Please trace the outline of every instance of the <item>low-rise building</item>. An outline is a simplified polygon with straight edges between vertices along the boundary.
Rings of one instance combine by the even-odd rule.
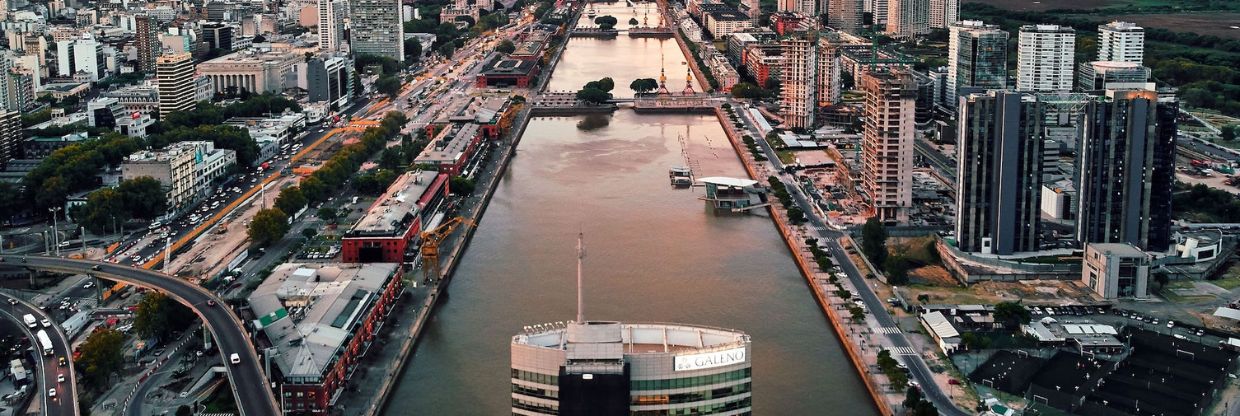
[[[116,131],[127,136],[138,138],[145,138],[147,135],[147,129],[154,125],[155,121],[148,113],[138,112],[134,112],[126,117],[122,117],[117,120]]]
[[[462,123],[449,125],[439,129],[438,133],[415,159],[415,164],[422,165],[433,165],[439,172],[454,176],[461,175],[467,162],[472,158],[482,138],[478,123]]]
[[[25,139],[22,147],[24,159],[42,159],[48,157],[52,152],[71,145],[81,143],[90,138],[86,132],[76,132],[57,137],[45,137],[35,136]]]
[[[269,92],[281,92],[297,78],[290,75],[298,63],[304,61],[304,56],[296,53],[248,51],[241,51],[197,64],[197,72],[210,78],[216,94],[238,94],[242,91],[258,94]]]
[[[737,10],[733,8],[726,10],[721,10],[705,13],[704,25],[706,29],[714,38],[723,38],[735,32],[752,27],[753,25],[749,17]]]
[[[1085,318],[1062,318],[1062,320],[1052,317],[1044,317],[1022,326],[1022,333],[1035,339],[1041,346],[1050,347],[1073,347],[1080,353],[1095,353],[1112,354],[1122,352],[1125,345],[1117,338],[1118,332],[1113,326],[1098,324]]]
[[[1086,246],[1081,280],[1086,286],[1104,299],[1110,300],[1121,298],[1148,298],[1148,285],[1151,261],[1151,256],[1132,245],[1124,243],[1093,243]]]
[[[919,319],[939,348],[946,354],[951,354],[961,346],[961,334],[952,324],[942,312],[937,311],[920,314]]]
[[[496,87],[510,87],[525,88],[531,86],[531,82],[538,76],[540,68],[539,60],[526,60],[503,58],[495,54],[481,69],[475,79],[475,86],[479,88]]]
[[[212,183],[221,180],[230,167],[235,165],[237,160],[235,151],[227,149],[216,149],[211,141],[187,141],[172,144],[160,150],[146,150],[137,152],[127,157],[121,165],[121,179],[128,180],[143,177],[151,177],[164,185],[169,207],[174,210],[187,206],[200,196],[205,194]]]
[[[325,413],[341,397],[350,377],[384,325],[403,289],[402,276],[404,271],[399,263],[371,263],[367,264],[285,264],[278,266],[248,298],[249,305],[258,317],[254,322],[275,352],[268,355],[272,364],[270,378],[279,384],[277,395],[285,414]]]
[[[119,88],[100,93],[100,97],[114,98],[129,112],[158,113],[159,107],[159,95],[156,87],[139,85]]]
[[[431,124],[429,134],[433,135],[436,130],[443,127],[449,127],[453,124],[460,123],[473,123],[478,125],[482,135],[489,138],[495,138],[508,128],[515,113],[511,111],[510,99],[506,97],[476,97],[466,96],[455,99],[441,112],[441,116]]]
[[[366,214],[347,230],[342,240],[342,251],[343,261],[349,263],[394,262],[404,262],[409,248],[417,239],[424,225],[430,226],[448,192],[448,175],[430,171],[412,171],[402,175],[370,206]]]

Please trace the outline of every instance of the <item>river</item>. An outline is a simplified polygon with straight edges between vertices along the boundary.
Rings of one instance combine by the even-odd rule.
[[[767,216],[714,216],[698,198],[702,190],[672,189],[667,180],[667,167],[685,164],[682,149],[694,160],[698,176],[744,176],[743,168],[713,115],[639,115],[626,108],[610,115],[532,119],[453,280],[447,297],[434,315],[387,408],[387,414],[472,415],[510,414],[509,343],[524,325],[571,320],[575,313],[575,247],[577,231],[584,231],[588,255],[584,263],[586,319],[671,322],[732,328],[749,333],[753,341],[753,406],[757,415],[875,414],[870,399]],[[575,89],[585,82],[609,75],[616,80],[618,96],[630,93],[627,84],[636,77],[657,77],[659,49],[682,76],[668,88],[683,89],[684,60],[673,40],[630,39],[623,35],[614,40],[574,38],[550,81],[551,89]],[[614,14],[625,25],[623,6],[598,6],[601,14]]]

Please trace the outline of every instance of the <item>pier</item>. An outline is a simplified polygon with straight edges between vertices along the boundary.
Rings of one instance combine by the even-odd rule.
[[[723,98],[709,94],[700,93],[687,95],[671,94],[643,94],[632,99],[633,109],[640,113],[647,113],[670,112],[676,113],[695,112],[711,112],[723,102]]]
[[[614,38],[618,36],[618,30],[614,29],[590,28],[591,27],[583,28],[574,28],[570,33],[570,37],[581,37],[604,38]]]
[[[654,38],[669,39],[674,37],[674,32],[671,28],[665,27],[636,27],[628,30],[627,35],[634,38]]]

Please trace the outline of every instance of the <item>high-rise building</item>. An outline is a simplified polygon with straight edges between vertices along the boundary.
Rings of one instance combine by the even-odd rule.
[[[1109,61],[1143,63],[1145,34],[1143,28],[1133,23],[1115,21],[1098,27],[1098,38],[1097,45],[1099,61]]]
[[[588,321],[583,318],[581,295],[581,259],[585,254],[578,244],[578,314],[573,321],[526,327],[525,331],[511,338],[511,413],[516,415],[615,416],[691,413],[695,415],[747,415],[752,413],[751,339],[739,331],[678,324],[626,323],[610,321]]]
[[[928,26],[933,29],[945,29],[958,22],[959,18],[960,0],[929,0],[929,19]]]
[[[332,52],[339,50],[343,37],[344,24],[343,23],[344,13],[342,2],[335,0],[317,0],[319,20],[318,28],[319,46],[321,50]]]
[[[207,47],[211,49],[221,49],[226,52],[234,49],[234,30],[233,26],[227,23],[215,22],[209,22],[202,25],[201,29],[202,35],[200,39],[207,44]]]
[[[961,88],[972,87],[987,89],[1005,89],[1007,77],[1007,54],[1008,34],[995,25],[987,25],[980,21],[963,21],[950,26],[946,98],[945,102],[955,106],[957,96]]]
[[[0,110],[0,163],[6,164],[19,155],[21,144],[23,138],[21,118],[21,112],[12,110]]]
[[[161,49],[161,45],[158,35],[158,21],[154,18],[145,14],[134,15],[135,31],[135,46],[137,50],[139,68],[142,72],[149,73],[153,72],[155,68],[155,59],[160,55]]]
[[[886,25],[886,33],[893,38],[899,39],[910,40],[919,35],[927,34],[929,30],[928,22],[929,14],[929,0],[888,0],[888,9]]]
[[[917,85],[911,73],[906,68],[890,67],[864,73],[860,83],[865,99],[863,115],[865,119],[862,140],[862,168],[863,190],[868,194],[877,219],[887,223],[899,223],[907,221],[912,202],[911,192],[915,130],[915,102],[917,95]]]
[[[373,55],[387,57],[404,62],[403,35],[403,29],[401,19],[401,2],[397,0],[358,0],[349,5],[351,13],[350,49],[356,55]]]
[[[840,73],[841,69],[840,47],[843,42],[838,32],[826,31],[821,33],[818,39],[817,85],[816,90],[818,106],[828,106],[840,102],[842,94]]]
[[[963,251],[1005,255],[1017,252],[1037,250],[1040,227],[1040,204],[1042,169],[1044,111],[1035,94],[995,91],[960,96],[958,107],[956,232],[958,248]]]
[[[889,2],[890,0],[866,0],[866,6],[864,11],[872,13],[872,24],[880,28],[885,27],[888,18]]]
[[[1089,102],[1085,109],[1084,136],[1080,147],[1079,202],[1076,237],[1083,243],[1127,243],[1148,251],[1164,251],[1171,242],[1171,195],[1174,179],[1178,102],[1173,95],[1161,96],[1151,88],[1145,89],[1107,90],[1103,96]]]
[[[195,105],[195,84],[194,80],[195,68],[192,57],[190,53],[181,53],[161,56],[156,59],[156,76],[158,84],[159,110],[159,118],[164,119],[170,112],[192,110]]]
[[[817,39],[813,39],[806,33],[802,32],[781,41],[783,60],[782,70],[783,80],[781,92],[781,115],[784,119],[784,127],[810,129],[814,125],[817,102],[816,87],[818,82],[817,75],[817,64],[819,59],[817,51]]]
[[[1151,69],[1138,63],[1132,62],[1094,61],[1082,65],[1078,71],[1078,88],[1084,91],[1102,90],[1120,87],[1127,85],[1142,85],[1150,81]]]
[[[102,76],[106,75],[106,67],[104,63],[103,45],[95,40],[91,35],[87,34],[82,37],[74,41],[72,51],[73,67],[74,71],[73,74],[84,73],[88,75],[91,81],[98,81]]]
[[[56,61],[57,67],[56,75],[62,77],[70,77],[74,72],[73,48],[74,42],[71,38],[66,40],[58,40],[55,42],[56,46]]]
[[[759,24],[760,17],[762,13],[759,0],[743,0],[740,5],[740,10],[750,18],[750,22],[752,26],[757,27]]]
[[[331,108],[344,109],[353,95],[353,61],[344,56],[322,57],[311,58],[307,63],[307,88],[310,102],[326,102]]]
[[[1049,92],[1064,92],[1071,91],[1073,85],[1075,50],[1075,31],[1072,27],[1053,25],[1025,25],[1020,28],[1018,38],[1017,90],[1022,91]]]
[[[828,0],[828,26],[837,30],[851,33],[855,33],[863,27],[863,16],[865,5],[865,0]]]

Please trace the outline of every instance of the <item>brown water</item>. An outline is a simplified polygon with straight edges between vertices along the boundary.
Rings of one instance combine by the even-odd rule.
[[[707,212],[698,190],[672,189],[667,180],[667,168],[684,164],[683,147],[695,162],[698,176],[745,176],[715,117],[693,115],[638,115],[627,109],[611,115],[536,119],[531,122],[451,284],[450,294],[427,327],[412,362],[395,390],[386,414],[467,415],[510,414],[509,342],[524,325],[569,320],[575,315],[575,240],[578,229],[586,233],[585,308],[586,319],[672,322],[734,328],[752,335],[755,415],[871,415],[875,413],[862,386],[769,219],[761,216],[716,216]],[[609,74],[626,88],[629,80],[659,68],[646,57],[659,49],[678,53],[674,41],[632,40],[622,36],[614,41],[574,38],[550,85],[577,85]],[[618,55],[647,64],[588,64],[611,61]]]

